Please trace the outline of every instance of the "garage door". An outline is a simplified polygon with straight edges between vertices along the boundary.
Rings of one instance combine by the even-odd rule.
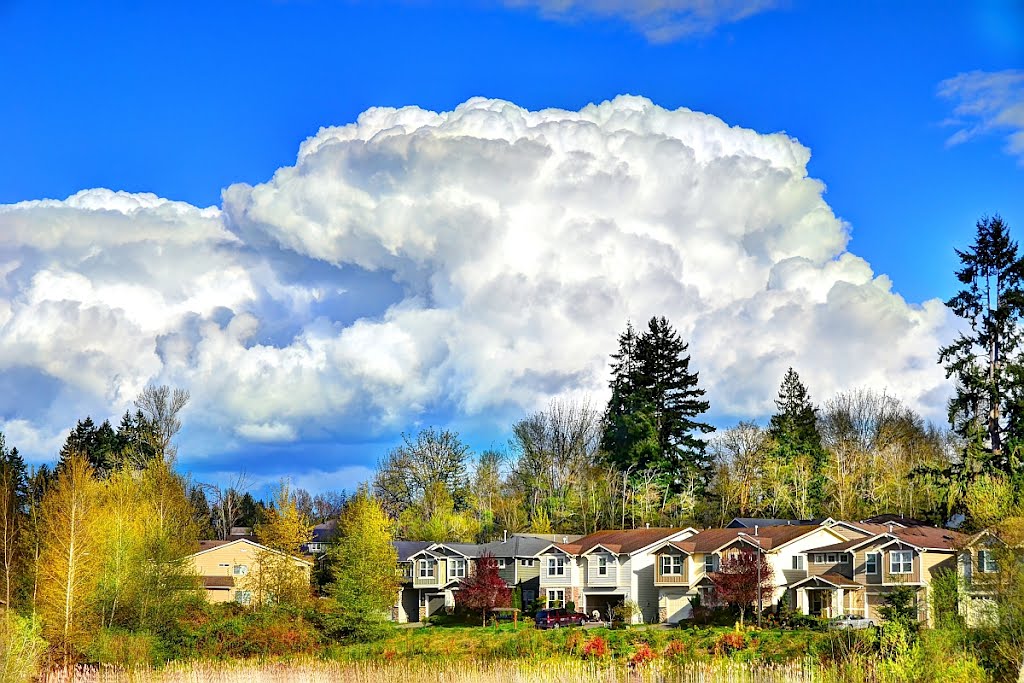
[[[683,592],[667,592],[662,594],[660,607],[665,608],[666,619],[668,623],[677,623],[682,620],[691,618],[692,612],[692,608],[690,604],[690,599]]]

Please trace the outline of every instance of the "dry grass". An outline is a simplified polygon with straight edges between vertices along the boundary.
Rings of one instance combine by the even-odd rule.
[[[722,660],[675,667],[659,662],[635,669],[621,663],[601,663],[566,659],[543,662],[468,662],[432,663],[403,660],[354,663],[315,662],[267,664],[244,662],[225,664],[203,663],[177,663],[160,670],[136,669],[128,670],[97,667],[80,667],[72,671],[52,672],[41,679],[43,683],[202,683],[380,683],[411,680],[442,683],[807,683],[819,680],[815,673],[798,664],[776,665],[760,665]]]

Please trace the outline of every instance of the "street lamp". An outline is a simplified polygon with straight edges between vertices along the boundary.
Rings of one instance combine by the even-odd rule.
[[[763,553],[763,549],[760,538],[741,531],[736,535],[746,537],[754,542],[757,546],[759,550],[757,561],[757,603],[758,607],[757,616],[757,622],[759,630],[762,626],[763,598],[761,568]]]

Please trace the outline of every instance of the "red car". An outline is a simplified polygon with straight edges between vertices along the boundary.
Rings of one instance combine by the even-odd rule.
[[[559,628],[565,626],[580,626],[586,621],[586,617],[581,613],[568,611],[566,608],[539,610],[535,616],[535,624],[538,629]]]

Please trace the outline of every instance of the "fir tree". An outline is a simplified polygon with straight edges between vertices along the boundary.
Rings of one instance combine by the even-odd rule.
[[[697,386],[698,374],[689,370],[688,346],[664,317],[649,320],[647,330],[638,336],[630,324],[619,338],[619,350],[613,357],[611,388],[613,395],[606,412],[606,427],[602,443],[607,458],[623,471],[654,469],[674,477],[677,482],[693,477],[702,485],[706,482],[710,467],[705,441],[699,435],[713,431],[713,427],[696,419],[709,409],[709,403],[702,398],[705,392]]]
[[[793,368],[789,368],[784,376],[776,402],[777,412],[771,418],[768,432],[775,444],[774,455],[788,464],[798,457],[809,457],[813,473],[809,498],[813,505],[819,505],[824,496],[824,482],[823,473],[826,457],[817,424],[817,410],[811,400],[806,388]]]
[[[954,430],[968,442],[969,454],[983,457],[990,469],[1010,473],[1020,467],[1019,459],[1010,456],[1024,438],[1024,368],[1021,356],[1021,319],[1024,314],[1024,260],[1019,256],[1017,243],[1011,240],[1008,225],[998,216],[983,218],[976,223],[976,242],[965,251],[957,250],[962,267],[956,274],[963,288],[945,304],[956,314],[969,323],[970,329],[961,333],[953,343],[940,350],[939,359],[945,366],[947,376],[956,379],[956,394],[949,403],[949,418]]]

